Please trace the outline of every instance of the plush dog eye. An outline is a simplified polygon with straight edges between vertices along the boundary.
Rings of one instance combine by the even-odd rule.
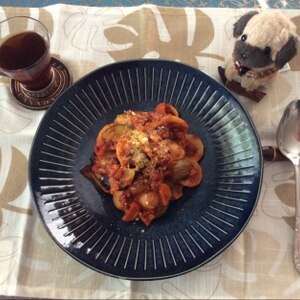
[[[241,41],[243,41],[243,42],[247,40],[247,35],[245,34],[244,33],[241,37]]]
[[[269,47],[265,47],[264,50],[264,55],[268,56],[268,54],[269,56],[271,52],[271,48]]]

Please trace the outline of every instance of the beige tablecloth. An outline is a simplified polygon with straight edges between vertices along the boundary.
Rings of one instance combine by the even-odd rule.
[[[166,280],[147,282],[133,282],[114,278],[100,274],[84,266],[66,254],[47,234],[33,206],[28,184],[28,159],[32,140],[44,111],[32,111],[17,105],[10,92],[8,79],[1,77],[0,82],[0,295],[7,295],[56,298],[186,299],[269,298],[283,299],[300,298],[300,276],[293,264],[293,232],[295,201],[295,192],[293,166],[288,162],[265,162],[262,190],[256,210],[248,226],[234,243],[216,258],[204,266],[185,275]],[[166,8],[149,5],[130,7],[95,8],[60,5],[37,9],[0,7],[0,19],[15,15],[30,15],[44,22],[51,33],[51,52],[65,61],[71,69],[74,81],[91,71],[114,61],[137,58],[165,58],[193,65],[219,80],[217,68],[231,52],[233,47],[232,24],[248,10],[220,9]],[[290,70],[282,72],[273,86],[269,87],[267,96],[259,104],[239,96],[241,102],[250,114],[258,131],[263,145],[275,145],[275,131],[284,108],[290,101],[300,97],[300,54],[290,64]],[[297,24],[298,34],[300,30],[300,10],[285,10],[285,14]]]

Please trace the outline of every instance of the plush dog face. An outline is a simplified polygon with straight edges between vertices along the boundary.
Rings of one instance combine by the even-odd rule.
[[[288,18],[278,11],[269,10],[259,13],[255,11],[249,13],[241,17],[234,25],[233,35],[237,39],[235,43],[233,54],[237,67],[240,69],[241,73],[245,73],[250,69],[265,68],[270,66],[274,66],[278,69],[282,68],[285,64],[295,56],[297,52],[297,44],[296,27]]]

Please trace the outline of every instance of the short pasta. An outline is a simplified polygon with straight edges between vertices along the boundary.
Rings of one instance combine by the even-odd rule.
[[[82,173],[105,192],[111,194],[116,208],[124,212],[122,220],[126,222],[139,220],[148,226],[153,220],[158,218],[165,213],[170,203],[182,196],[184,187],[193,187],[199,185],[203,178],[202,169],[198,162],[204,154],[204,146],[202,141],[198,136],[188,133],[189,126],[179,115],[177,110],[171,104],[161,103],[155,107],[154,111],[145,112],[128,110],[116,117],[113,123],[108,124],[101,129],[97,137],[91,164],[82,169]]]

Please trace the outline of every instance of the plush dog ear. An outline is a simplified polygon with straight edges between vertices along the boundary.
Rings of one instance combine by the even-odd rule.
[[[297,54],[297,46],[298,40],[295,36],[291,36],[287,43],[283,46],[277,54],[276,57],[275,61],[275,65],[279,70]]]
[[[258,12],[256,11],[252,11],[248,13],[247,13],[244,15],[234,24],[233,33],[234,38],[236,38],[242,34],[248,22],[254,15],[258,14]]]

